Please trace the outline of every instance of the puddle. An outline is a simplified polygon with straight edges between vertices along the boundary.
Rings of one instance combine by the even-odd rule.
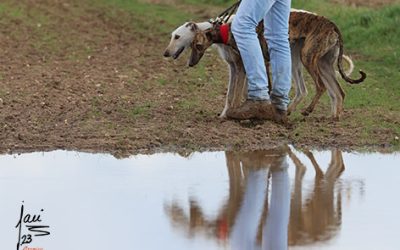
[[[186,158],[175,154],[141,155],[119,160],[107,155],[70,152],[61,151],[0,156],[0,249],[16,249],[17,243],[25,243],[18,249],[83,249],[87,250],[132,249],[148,250],[159,249],[247,249],[380,249],[400,249],[399,230],[399,213],[400,201],[394,195],[400,187],[400,154],[369,154],[345,153],[338,150],[318,152],[300,152],[292,148],[290,152],[280,149],[248,153],[223,152],[195,153]],[[22,206],[24,216],[19,224]]]

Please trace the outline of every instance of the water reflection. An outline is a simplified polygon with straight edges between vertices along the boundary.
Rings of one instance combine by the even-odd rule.
[[[331,151],[331,161],[325,173],[321,169],[321,168],[310,151],[305,151],[306,156],[310,159],[315,171],[314,185],[310,197],[307,197],[306,202],[302,198],[302,181],[306,168],[296,156],[290,151],[290,157],[293,161],[296,167],[296,171],[294,185],[294,191],[291,200],[291,206],[289,232],[289,245],[301,245],[308,244],[319,241],[325,241],[335,236],[341,224],[341,218],[342,198],[341,189],[336,190],[335,195],[335,183],[345,169],[342,153],[336,149]]]
[[[370,154],[341,152],[337,150],[318,152],[300,151],[290,147],[282,147],[269,150],[250,152],[217,152],[197,153],[182,157],[175,154],[140,155],[123,159],[116,159],[109,155],[100,155],[61,151],[29,154],[0,156],[0,235],[1,249],[15,249],[17,235],[16,226],[22,200],[27,211],[34,214],[41,209],[46,209],[41,219],[50,226],[52,235],[48,238],[36,239],[34,247],[63,250],[72,249],[100,250],[113,249],[189,249],[193,250],[250,249],[283,249],[310,250],[359,249],[372,250],[376,249],[395,250],[400,249],[398,238],[400,200],[393,194],[400,184],[399,154]]]
[[[258,249],[275,250],[286,249],[290,246],[305,245],[328,240],[336,235],[341,225],[342,195],[343,189],[336,182],[345,169],[342,154],[339,150],[332,150],[329,166],[325,170],[320,166],[311,152],[307,150],[303,152],[311,162],[315,173],[313,187],[303,198],[303,181],[307,168],[288,146],[283,146],[268,150],[247,152],[225,152],[227,170],[229,177],[229,194],[224,204],[215,218],[208,218],[203,211],[202,206],[193,195],[189,200],[189,214],[185,213],[183,208],[178,201],[165,204],[165,210],[174,226],[181,229],[191,237],[204,233],[233,249]],[[295,166],[295,177],[291,186],[288,170],[288,161],[292,161]]]

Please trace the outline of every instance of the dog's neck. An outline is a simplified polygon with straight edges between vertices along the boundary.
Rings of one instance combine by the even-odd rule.
[[[212,28],[212,24],[209,22],[199,22],[201,23],[196,23],[196,25],[197,25],[199,29],[204,31],[204,30]]]
[[[208,30],[206,35],[210,38],[213,43],[217,43],[228,44],[230,39],[230,24],[221,24],[223,25],[218,24],[214,24],[212,28]]]

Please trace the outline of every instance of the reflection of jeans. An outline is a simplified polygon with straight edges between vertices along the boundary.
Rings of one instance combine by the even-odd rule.
[[[286,157],[283,157],[269,168],[262,168],[257,170],[253,169],[249,171],[246,183],[243,200],[233,227],[231,237],[231,249],[252,250],[261,249],[257,245],[257,233],[267,195],[268,181],[268,175],[271,171],[271,193],[270,204],[267,217],[266,222],[262,222],[263,226],[262,243],[261,250],[286,250],[288,245],[288,230],[290,207],[290,185],[288,171],[288,165]]]
[[[262,169],[257,171],[253,170],[249,171],[247,178],[243,200],[232,230],[231,241],[231,248],[234,250],[253,250],[257,249],[256,242],[258,228],[261,216],[263,211],[263,207],[265,200],[268,183],[268,169]]]
[[[262,246],[262,250],[286,250],[288,247],[288,229],[290,209],[290,185],[288,171],[288,164],[285,158],[280,169],[276,170],[272,169],[271,174],[271,200],[266,222],[263,229]]]
[[[255,29],[259,21],[264,20],[265,33],[268,43],[272,69],[272,76],[273,86],[271,100],[279,109],[286,110],[289,100],[289,92],[291,85],[291,62],[290,47],[288,39],[288,26],[290,11],[290,4],[291,0],[242,0],[232,25],[232,32],[239,49],[244,65],[248,80],[248,98],[256,100],[269,100],[266,70],[262,53]]]

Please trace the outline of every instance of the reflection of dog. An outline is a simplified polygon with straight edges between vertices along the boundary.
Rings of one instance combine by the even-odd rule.
[[[342,154],[339,150],[335,149],[331,151],[331,160],[327,169],[324,173],[311,152],[307,150],[304,152],[311,162],[315,171],[315,177],[314,186],[311,195],[304,200],[302,196],[302,183],[306,168],[292,151],[289,155],[296,167],[295,179],[291,207],[289,230],[289,245],[302,245],[317,241],[332,239],[337,232],[341,223],[342,215],[342,190],[336,188],[336,182],[339,178],[345,169]]]
[[[265,240],[277,243],[281,237],[273,237],[275,236],[287,234],[288,239],[284,239],[283,244],[288,244],[292,246],[319,243],[329,240],[336,236],[340,229],[342,216],[342,196],[346,189],[338,188],[337,181],[345,169],[342,155],[340,151],[335,149],[331,151],[331,156],[329,167],[323,172],[311,151],[304,152],[313,165],[315,172],[314,183],[311,188],[303,186],[303,178],[307,168],[289,147],[283,146],[274,149],[246,152],[225,152],[226,163],[229,180],[229,194],[218,213],[212,216],[207,216],[201,203],[194,197],[190,197],[188,211],[177,201],[165,204],[165,211],[174,225],[190,235],[205,234],[223,241],[230,241],[235,244],[231,249],[250,249],[240,245],[246,240],[258,245]],[[296,167],[294,184],[292,189],[289,185],[289,179],[287,165],[287,154]],[[275,235],[267,234],[268,228],[273,230]],[[283,249],[275,246],[271,249]],[[290,205],[288,199],[291,191]],[[303,197],[305,191],[308,197]],[[278,228],[277,223],[283,226]],[[261,249],[257,247],[253,249]]]
[[[302,114],[307,115],[312,112],[322,94],[327,90],[331,100],[332,114],[333,118],[338,119],[342,113],[344,97],[345,95],[336,78],[334,64],[336,61],[340,73],[343,79],[352,84],[362,82],[366,76],[364,72],[360,71],[361,77],[355,80],[349,78],[343,71],[342,65],[343,49],[343,43],[340,32],[335,24],[323,17],[307,12],[291,12],[290,19],[289,38],[291,42],[291,48],[293,72],[292,71],[296,92],[296,96],[289,108],[288,112],[292,112],[307,92],[302,75],[301,66],[300,62],[302,62],[314,80],[316,87],[316,93],[311,103]],[[192,52],[189,61],[190,66],[197,64],[208,47],[215,43],[224,43],[237,51],[236,44],[231,33],[225,34],[229,28],[229,24],[222,26],[217,24],[206,30],[199,30],[194,23],[195,35],[191,44]],[[244,73],[244,68],[239,55],[235,57],[238,61],[240,75]],[[227,95],[232,94],[235,100],[246,93],[230,93],[229,90]],[[236,81],[231,83],[240,85],[244,83],[239,82],[236,77]],[[241,86],[237,89],[244,90],[245,88]],[[267,49],[267,45],[261,47]],[[261,44],[266,41],[260,41]]]

